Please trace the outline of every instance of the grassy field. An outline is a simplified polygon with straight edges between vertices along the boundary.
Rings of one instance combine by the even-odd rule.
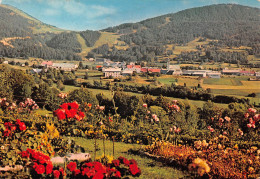
[[[100,38],[97,40],[93,47],[90,47],[82,46],[82,52],[80,54],[83,58],[93,49],[94,49],[105,44],[109,44],[107,45],[112,46],[118,42],[118,40],[117,39],[121,36],[112,33],[104,32],[100,32],[101,34]],[[83,44],[82,39],[78,38],[79,42]]]
[[[171,85],[172,83],[176,83],[179,85],[184,85],[185,82],[187,86],[198,86],[199,81],[198,78],[199,77],[191,77],[179,76],[165,75],[163,76],[158,78],[158,81],[162,83],[162,84]],[[176,81],[177,79],[177,82]]]
[[[160,178],[165,179],[182,178],[186,178],[190,177],[188,173],[184,171],[181,171],[172,167],[166,166],[163,164],[159,162],[157,162],[151,159],[137,155],[132,154],[128,152],[130,148],[131,149],[138,149],[142,147],[141,145],[135,144],[127,144],[119,142],[115,142],[115,156],[113,157],[118,158],[119,156],[123,156],[129,159],[134,159],[137,161],[138,165],[142,172],[141,176],[138,178],[145,179],[149,178],[156,179]],[[94,158],[94,140],[92,139],[87,139],[75,137],[71,138],[71,139],[75,140],[77,144],[85,148],[86,152],[90,152],[92,159]],[[105,150],[106,155],[112,156],[113,146],[113,142],[109,141],[105,141],[105,146],[106,152]],[[97,151],[97,156],[102,156],[104,151],[103,148],[103,140],[97,140],[98,145],[101,150]]]
[[[242,85],[241,80],[240,78],[221,78],[217,79],[211,78],[206,78],[205,80],[204,78],[203,84],[214,85],[223,85],[236,86],[240,86]]]

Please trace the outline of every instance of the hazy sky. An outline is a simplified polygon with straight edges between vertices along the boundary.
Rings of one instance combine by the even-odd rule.
[[[260,0],[0,0],[0,4],[8,4],[16,7],[45,23],[69,30],[99,30],[108,27],[130,22],[137,22],[149,18],[169,13],[173,13],[185,9],[213,4],[228,3],[232,3],[250,6],[260,8]]]

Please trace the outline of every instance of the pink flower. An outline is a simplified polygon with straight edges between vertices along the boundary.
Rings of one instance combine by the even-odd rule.
[[[226,121],[230,122],[231,120],[231,118],[226,116],[225,119]]]
[[[180,127],[179,129],[178,127],[175,131],[175,133],[180,133],[181,131]]]
[[[249,108],[248,111],[250,113],[256,113],[257,110],[253,108]]]
[[[227,135],[227,132],[225,131],[224,130],[223,135]]]
[[[219,122],[222,122],[220,123],[224,122],[224,119],[223,118],[219,118]]]
[[[252,126],[252,124],[250,123],[246,125],[248,126],[246,127],[251,128]]]
[[[214,129],[212,128],[208,129],[211,131],[209,132],[214,132]]]
[[[245,113],[244,117],[245,115],[245,118],[247,118],[249,117],[249,113]]]
[[[155,119],[157,118],[157,115],[156,114],[152,114],[152,118]]]
[[[176,104],[177,104],[177,100],[173,100],[173,103]]]
[[[147,104],[145,102],[143,105],[144,108],[147,108]]]
[[[101,111],[105,109],[105,107],[104,106],[100,106],[99,108]]]

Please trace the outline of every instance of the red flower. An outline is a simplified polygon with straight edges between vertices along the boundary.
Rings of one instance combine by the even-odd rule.
[[[120,161],[118,160],[113,160],[112,163],[115,167],[118,167],[120,165]]]
[[[59,170],[63,177],[64,175],[65,177],[65,173],[63,168],[61,167],[60,166]]]
[[[78,169],[76,169],[73,174],[75,175],[73,176],[76,176],[80,174],[82,172]]]
[[[125,166],[129,166],[130,164],[129,160],[126,159],[126,157],[123,161],[123,162]]]
[[[68,103],[63,103],[63,104],[59,106],[63,109],[69,110],[68,109],[68,105],[69,107]]]
[[[121,173],[118,171],[115,172],[115,177],[117,178],[121,178]]]
[[[29,155],[27,151],[22,151],[21,153],[21,157],[24,158],[29,158]]]
[[[70,103],[70,107],[73,109],[77,109],[76,110],[79,108],[79,104],[75,101],[72,103]]]
[[[15,131],[16,130],[16,126],[15,125],[11,125],[10,128],[11,131]]]
[[[122,163],[123,163],[123,162],[126,158],[121,156],[117,159]]]
[[[137,163],[134,159],[130,159],[132,160],[129,160],[130,164],[132,164],[137,165]]]
[[[13,125],[12,124],[11,122],[5,122],[4,125],[6,129],[11,129],[9,128]]]
[[[138,168],[136,164],[131,164],[129,167],[129,169],[130,173],[134,176],[139,176],[141,174],[141,170]]]
[[[52,173],[53,167],[52,163],[50,162],[51,163],[47,164],[46,169],[46,173],[47,175]]]
[[[5,130],[4,132],[4,136],[7,137],[9,137],[11,133],[11,131],[9,130]]]
[[[103,179],[104,178],[104,174],[101,172],[97,172],[93,177],[93,179]]]
[[[45,172],[45,168],[44,165],[38,165],[36,162],[33,167],[35,170],[37,174],[43,174]]]
[[[78,114],[80,117],[85,117],[85,116],[84,112],[79,111]]]
[[[68,118],[73,118],[74,117],[71,113],[69,109],[68,111],[67,108],[65,111],[67,119]]]
[[[71,162],[67,165],[67,169],[72,172],[76,170],[77,166],[77,163],[75,162]]]
[[[59,178],[60,174],[61,173],[57,170],[53,170],[53,174],[54,178]]]
[[[69,111],[71,115],[71,118],[74,118],[77,113],[77,110],[75,109],[70,109]],[[68,118],[69,118],[69,117],[68,116]]]
[[[26,130],[26,126],[25,123],[21,122],[19,124],[19,129],[22,131]]]
[[[58,110],[54,111],[55,114],[58,118],[60,120],[66,119],[65,110],[63,109],[56,109]]]

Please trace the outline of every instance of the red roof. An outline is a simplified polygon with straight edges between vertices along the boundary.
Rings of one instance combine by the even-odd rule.
[[[141,72],[147,72],[149,70],[146,68],[141,68]]]
[[[127,68],[131,69],[132,68],[141,68],[141,65],[127,65]]]
[[[254,74],[256,72],[252,71],[240,71],[240,73],[250,74]]]
[[[40,64],[43,65],[52,66],[53,64],[53,62],[51,61],[44,61]]]
[[[160,73],[161,69],[148,69],[149,72],[158,73]]]

